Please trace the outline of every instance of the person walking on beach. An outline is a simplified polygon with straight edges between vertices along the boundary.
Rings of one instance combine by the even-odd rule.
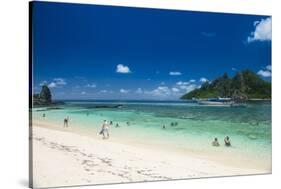
[[[64,127],[68,127],[69,117],[67,115],[67,118],[64,118]]]
[[[229,136],[226,136],[224,140],[225,144],[225,146],[229,147],[230,145],[231,147],[231,144]]]
[[[214,146],[218,147],[219,145],[218,139],[216,138],[215,137],[213,143],[212,141],[212,146]]]
[[[102,128],[100,132],[100,134],[102,134],[103,135],[103,139],[108,139],[109,137],[109,126],[106,120],[105,119],[102,125]]]

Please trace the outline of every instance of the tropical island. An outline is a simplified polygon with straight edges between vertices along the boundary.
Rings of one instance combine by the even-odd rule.
[[[181,97],[181,99],[204,99],[221,97],[224,98],[230,98],[235,101],[242,101],[254,99],[271,99],[271,83],[263,80],[258,75],[253,72],[249,70],[246,70],[241,72],[237,72],[235,76],[231,78],[226,72],[220,77],[217,78],[211,82],[208,81],[202,84],[200,88],[193,90],[186,94]]]

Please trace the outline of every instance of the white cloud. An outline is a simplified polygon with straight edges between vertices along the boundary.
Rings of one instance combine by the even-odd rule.
[[[84,91],[82,91],[81,94],[84,95],[87,93]]]
[[[182,73],[177,71],[172,71],[168,73],[170,74],[168,75],[175,76],[182,75]]]
[[[193,84],[189,84],[191,85],[182,85],[181,84],[180,89],[184,90],[185,94],[187,92],[189,92],[197,87],[197,85]]]
[[[137,94],[143,94],[143,92],[142,88],[138,88],[136,91]]]
[[[238,71],[236,68],[232,67],[233,68],[231,68],[233,72],[234,70],[234,72]]]
[[[41,86],[46,85],[50,88],[62,87],[63,86],[67,84],[64,79],[60,78],[55,78],[49,83],[46,81],[41,82],[40,85]]]
[[[58,85],[66,85],[67,84],[63,78],[54,78],[53,81]]]
[[[172,99],[177,98],[178,100],[179,96],[180,96],[197,88],[197,84],[188,82],[178,81],[175,85],[171,86],[172,87],[160,85],[154,89],[150,90],[142,90],[144,95],[148,96],[149,97],[153,97],[161,99]]]
[[[40,86],[47,85],[49,83],[46,81],[42,81],[40,84]]]
[[[272,70],[272,66],[271,65],[267,65],[269,66],[266,66],[266,69],[271,71]]]
[[[208,79],[203,77],[201,79],[200,77],[200,82],[204,83],[208,81]]]
[[[272,66],[271,65],[267,65],[265,68],[265,69],[260,70],[256,73],[259,75],[263,77],[271,77],[272,75]]]
[[[122,64],[118,64],[116,70],[117,73],[131,73],[130,68],[129,67]]]
[[[182,83],[184,82],[180,81],[175,84],[177,85],[182,85]]]
[[[181,91],[177,88],[173,87],[172,90],[174,92],[178,92]]]
[[[271,72],[268,70],[261,70],[257,72],[257,74],[263,77],[271,77]]]
[[[96,84],[92,83],[93,84],[87,84],[86,87],[92,88],[96,88]]]
[[[188,92],[196,88],[198,86],[195,84],[193,84],[197,81],[193,80],[188,81],[190,82],[186,82],[180,81],[176,83],[177,87],[178,88],[182,90],[181,92],[184,93]]]
[[[254,23],[255,29],[250,35],[247,39],[248,42],[259,41],[270,41],[272,38],[272,20],[270,16],[269,18],[263,19],[259,21],[255,21]]]
[[[177,85],[189,85],[191,83],[187,82],[184,82],[180,81],[175,84]]]
[[[105,90],[101,90],[98,92],[103,93],[107,93],[109,91]]]
[[[123,93],[129,93],[129,90],[123,89],[124,88],[120,89],[120,92]]]
[[[185,88],[186,91],[185,92],[187,93],[197,88],[197,85],[193,84],[190,85]]]
[[[49,84],[48,85],[49,88],[53,88],[57,87],[56,83],[54,82],[52,82]]]
[[[170,89],[166,86],[158,86],[157,88],[151,91],[145,91],[145,94],[149,94],[150,95],[162,97],[169,96],[171,93]]]

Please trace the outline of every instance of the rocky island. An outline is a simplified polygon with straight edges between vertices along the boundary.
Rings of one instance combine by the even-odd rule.
[[[208,82],[203,83],[201,87],[190,92],[182,96],[181,99],[191,99],[195,98],[197,99],[218,98],[216,97],[230,98],[236,101],[242,101],[254,99],[271,99],[271,83],[263,80],[258,75],[253,72],[249,70],[246,70],[241,72],[237,72],[233,78],[229,77],[227,73],[217,78],[211,82],[207,81]]]
[[[51,105],[53,104],[52,99],[52,95],[50,90],[47,85],[43,85],[40,93],[38,94],[34,94],[33,97],[33,105],[40,106],[46,106]]]

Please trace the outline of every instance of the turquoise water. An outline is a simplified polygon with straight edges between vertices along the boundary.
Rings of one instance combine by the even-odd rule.
[[[192,102],[174,101],[170,102],[143,101],[65,101],[64,105],[56,106],[61,109],[33,108],[33,114],[36,119],[45,119],[63,125],[63,120],[66,116],[70,116],[70,125],[88,128],[95,128],[98,132],[103,120],[112,121],[113,125],[109,128],[112,136],[125,136],[132,141],[136,141],[144,143],[163,144],[176,148],[189,149],[202,151],[215,149],[211,145],[212,140],[217,137],[221,145],[220,149],[226,149],[223,145],[223,140],[225,136],[229,136],[233,146],[227,150],[230,152],[238,152],[243,154],[260,158],[271,159],[271,102],[257,102],[247,103],[247,107],[224,107],[202,106]],[[122,104],[122,108],[96,108],[97,105],[105,105],[112,106],[118,104]],[[177,122],[177,126],[171,126],[171,122]],[[46,113],[46,118],[42,118],[42,113]],[[120,127],[114,127],[118,123]],[[164,124],[166,129],[161,128]],[[125,123],[129,121],[129,126]]]

